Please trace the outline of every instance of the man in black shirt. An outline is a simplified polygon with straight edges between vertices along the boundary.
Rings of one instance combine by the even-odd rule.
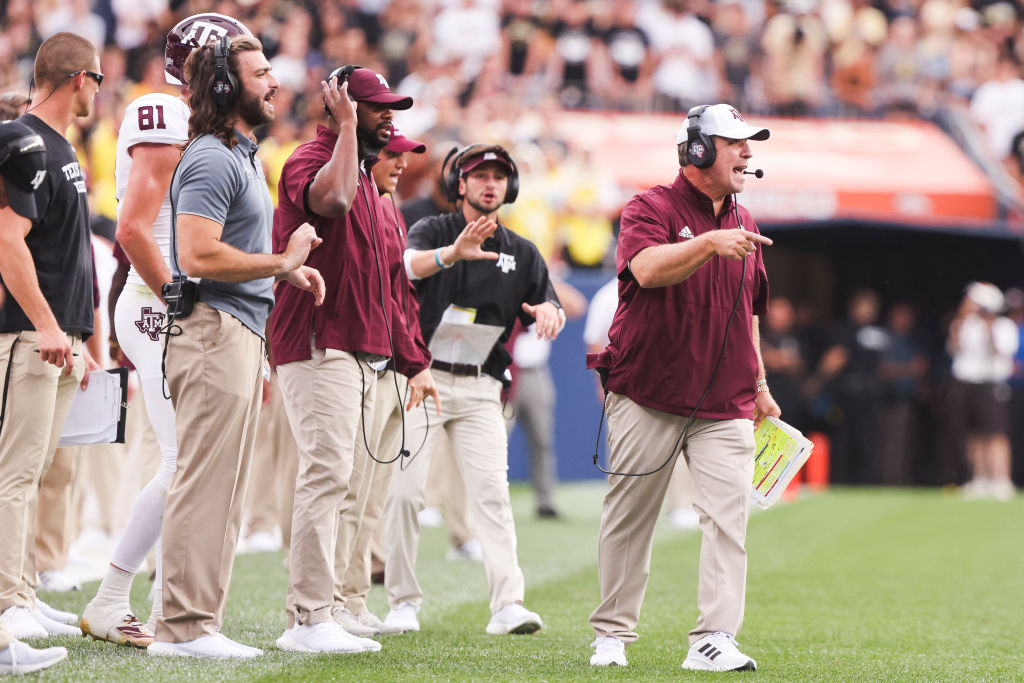
[[[499,206],[514,201],[518,190],[518,172],[507,152],[497,145],[471,145],[453,156],[448,174],[442,174],[449,200],[461,202],[455,212],[423,219],[410,228],[405,260],[408,276],[416,283],[422,333],[434,356],[431,364],[441,401],[440,417],[424,409],[408,414],[406,442],[417,451],[394,476],[384,514],[384,537],[387,548],[385,579],[391,610],[384,622],[389,628],[419,630],[417,614],[423,595],[414,573],[419,530],[417,515],[423,508],[429,461],[439,429],[446,430],[472,507],[490,589],[491,619],[486,629],[489,634],[531,633],[543,627],[539,616],[523,607],[524,581],[516,555],[516,537],[509,496],[507,474],[507,444],[500,394],[511,357],[505,347],[517,319],[528,325],[536,321],[539,336],[554,340],[565,321],[550,282],[546,266],[534,244],[496,223]],[[458,341],[482,336],[475,346]]]
[[[38,90],[27,113],[17,121],[33,132],[46,151],[46,167],[27,181],[34,190],[37,217],[34,221],[5,209],[0,225],[0,278],[9,295],[0,309],[0,377],[4,378],[3,421],[0,433],[0,565],[0,616],[17,638],[52,634],[80,635],[78,629],[52,620],[75,616],[55,614],[37,602],[32,583],[35,573],[33,527],[39,482],[51,463],[77,384],[87,385],[88,371],[96,366],[82,344],[93,331],[93,278],[85,181],[72,145],[62,136],[76,116],[89,116],[102,76],[95,46],[72,33],[58,33],[42,43],[35,58],[34,75]]]

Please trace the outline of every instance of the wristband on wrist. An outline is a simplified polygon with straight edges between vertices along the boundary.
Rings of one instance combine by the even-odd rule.
[[[455,264],[445,264],[441,259],[441,252],[444,247],[440,247],[434,250],[434,259],[437,266],[441,269],[446,269],[450,268]]]
[[[766,378],[763,378],[758,380],[757,379],[756,386],[762,386],[767,384],[767,380]]]
[[[756,392],[761,393],[765,393],[769,392],[769,388],[767,384],[767,380],[763,378],[758,380],[756,384]]]

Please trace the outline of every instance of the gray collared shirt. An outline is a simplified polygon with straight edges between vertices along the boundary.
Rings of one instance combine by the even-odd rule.
[[[185,150],[171,186],[171,200],[174,207],[172,229],[172,270],[175,275],[184,275],[177,260],[176,219],[179,214],[198,215],[223,225],[221,241],[246,253],[270,253],[273,212],[272,200],[260,162],[255,156],[257,147],[251,140],[236,129],[237,144],[231,150],[213,135],[204,135],[198,138]],[[204,302],[237,318],[257,335],[264,339],[267,318],[274,304],[273,286],[275,278],[269,277],[243,282],[227,282],[205,279],[199,281],[199,298]]]

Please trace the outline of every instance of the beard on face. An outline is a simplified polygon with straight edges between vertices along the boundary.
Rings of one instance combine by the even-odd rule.
[[[265,110],[265,99],[243,88],[238,101],[237,108],[237,112],[239,117],[247,126],[254,127],[272,123],[274,119],[274,112]]]
[[[360,155],[364,157],[379,156],[381,152],[387,145],[388,139],[381,140],[381,137],[375,128],[368,128],[359,123],[357,126],[357,137]]]
[[[482,200],[465,196],[464,198],[467,203],[476,210],[484,214],[488,214],[497,210],[502,204],[501,198],[499,198],[493,202],[493,206],[486,204]]]

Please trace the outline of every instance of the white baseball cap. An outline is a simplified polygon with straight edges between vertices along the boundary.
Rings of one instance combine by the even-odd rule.
[[[716,135],[724,138],[736,140],[745,139],[751,139],[762,141],[769,138],[770,132],[767,128],[759,128],[748,125],[742,115],[731,105],[722,103],[709,106],[702,112],[699,118],[699,124],[701,132],[708,136]],[[688,138],[687,129],[689,120],[687,117],[676,134],[676,145],[686,142]]]
[[[993,314],[997,314],[1001,312],[1005,304],[1005,299],[1001,290],[996,286],[990,283],[982,282],[971,282],[966,289],[966,297],[986,312]]]

